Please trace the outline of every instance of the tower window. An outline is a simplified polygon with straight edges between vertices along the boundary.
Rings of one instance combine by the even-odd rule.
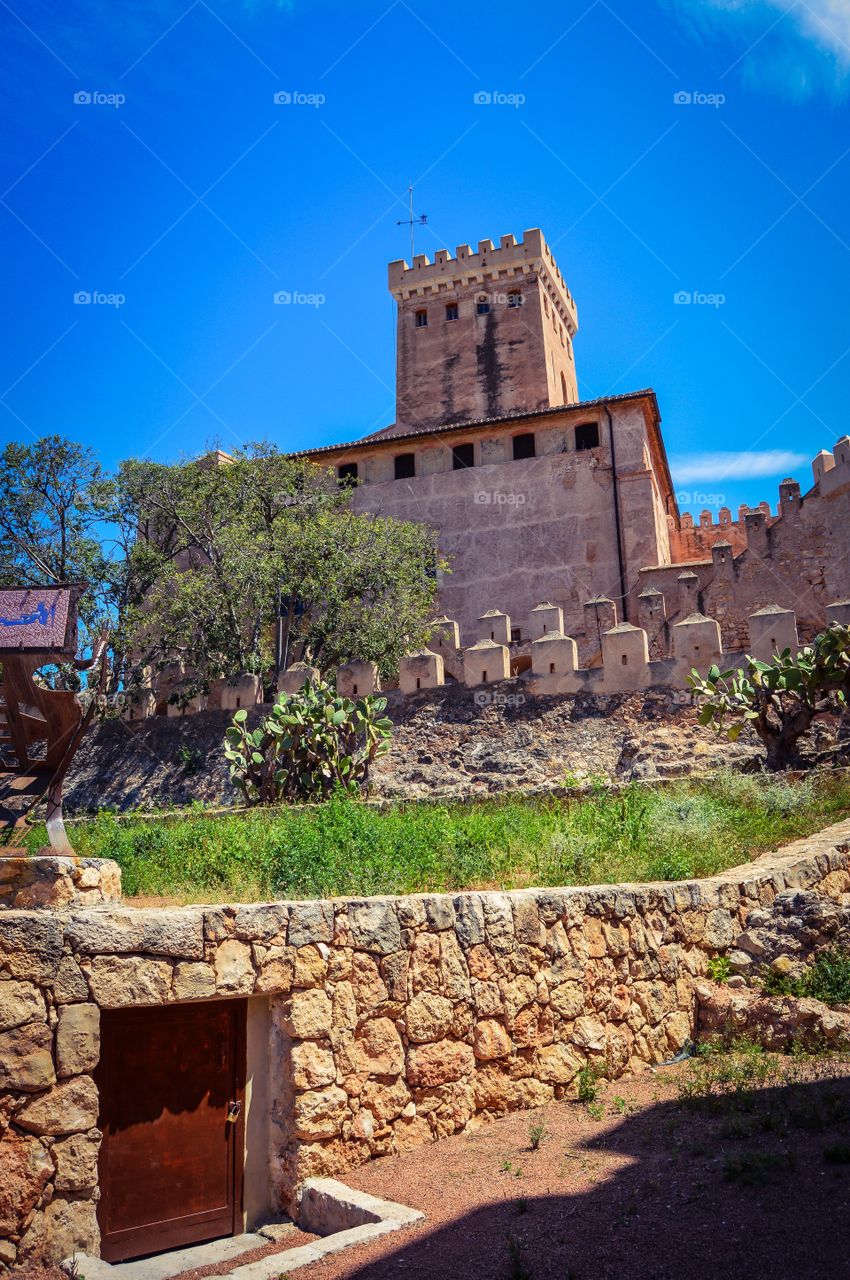
[[[341,485],[351,482],[357,484],[357,462],[341,462],[336,470],[336,477]]]
[[[565,405],[569,402],[567,385],[563,370],[560,374],[561,387],[563,402]]]
[[[446,304],[446,321],[454,321],[458,319],[458,304],[454,302]]]
[[[474,447],[472,443],[463,443],[453,447],[452,451],[453,465],[454,470],[469,468],[474,467]]]
[[[427,327],[428,323],[428,314],[426,309],[420,309],[415,312],[415,323],[416,327]]]
[[[479,301],[477,304],[477,315],[484,315],[490,313],[490,305],[489,301]]]
[[[521,628],[512,628],[510,634],[510,643],[515,644],[521,643],[522,637]]]
[[[508,294],[508,308],[517,308],[522,306],[524,302],[524,297],[520,292],[515,291]]]
[[[415,478],[415,456],[412,452],[407,454],[396,455],[394,459],[394,471],[395,479]]]
[[[513,437],[513,460],[520,460],[536,457],[535,442],[535,437],[533,433],[524,433]]]
[[[598,423],[594,422],[579,425],[576,429],[575,435],[576,451],[582,451],[598,447],[599,443],[599,430]]]

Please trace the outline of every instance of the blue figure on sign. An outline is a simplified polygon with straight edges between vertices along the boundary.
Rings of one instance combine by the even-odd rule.
[[[15,619],[11,618],[0,617],[0,625],[7,627],[24,626],[35,624],[45,626],[53,623],[55,617],[56,601],[49,607],[43,602],[39,602],[34,611]]]

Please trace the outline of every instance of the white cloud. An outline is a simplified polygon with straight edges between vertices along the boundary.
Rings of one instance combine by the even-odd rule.
[[[756,84],[767,83],[794,97],[806,96],[821,86],[840,92],[846,91],[850,62],[850,0],[660,0],[674,8],[698,36],[712,35],[726,39],[734,46],[736,65],[746,80]]]
[[[671,471],[676,484],[731,482],[768,477],[783,477],[808,461],[807,455],[787,450],[765,450],[748,452],[719,451],[711,452],[687,453],[672,456],[670,460]]]

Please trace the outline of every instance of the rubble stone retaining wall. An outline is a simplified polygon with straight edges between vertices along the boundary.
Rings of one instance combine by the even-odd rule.
[[[268,1165],[273,1200],[292,1209],[304,1178],[337,1173],[374,1155],[403,1150],[467,1128],[507,1111],[572,1095],[581,1065],[596,1061],[615,1076],[674,1055],[695,1029],[696,988],[711,956],[735,947],[750,915],[788,888],[810,889],[837,898],[850,889],[850,820],[709,881],[251,905],[144,909],[108,904],[0,911],[0,1263],[58,1260],[77,1250],[97,1255],[98,1093],[92,1073],[98,1061],[100,1009],[226,998],[264,998],[270,1007]]]

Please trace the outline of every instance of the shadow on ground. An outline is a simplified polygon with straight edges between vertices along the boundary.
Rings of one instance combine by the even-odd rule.
[[[407,1201],[427,1210],[432,1226],[383,1244],[380,1258],[316,1269],[315,1275],[361,1280],[443,1280],[672,1280],[826,1280],[850,1276],[850,1079],[840,1078],[768,1089],[697,1103],[659,1102],[566,1149],[563,1135],[551,1134],[544,1183],[572,1182],[583,1161],[586,1189],[572,1194],[536,1194],[534,1162],[543,1151],[524,1156],[525,1176],[516,1180],[516,1197],[469,1210],[450,1222],[440,1222],[439,1186],[429,1209],[423,1187],[441,1174],[435,1147],[420,1162],[423,1194],[418,1197],[406,1176]],[[471,1196],[481,1199],[483,1187],[499,1186],[484,1169]],[[450,1170],[444,1185],[450,1200]]]

